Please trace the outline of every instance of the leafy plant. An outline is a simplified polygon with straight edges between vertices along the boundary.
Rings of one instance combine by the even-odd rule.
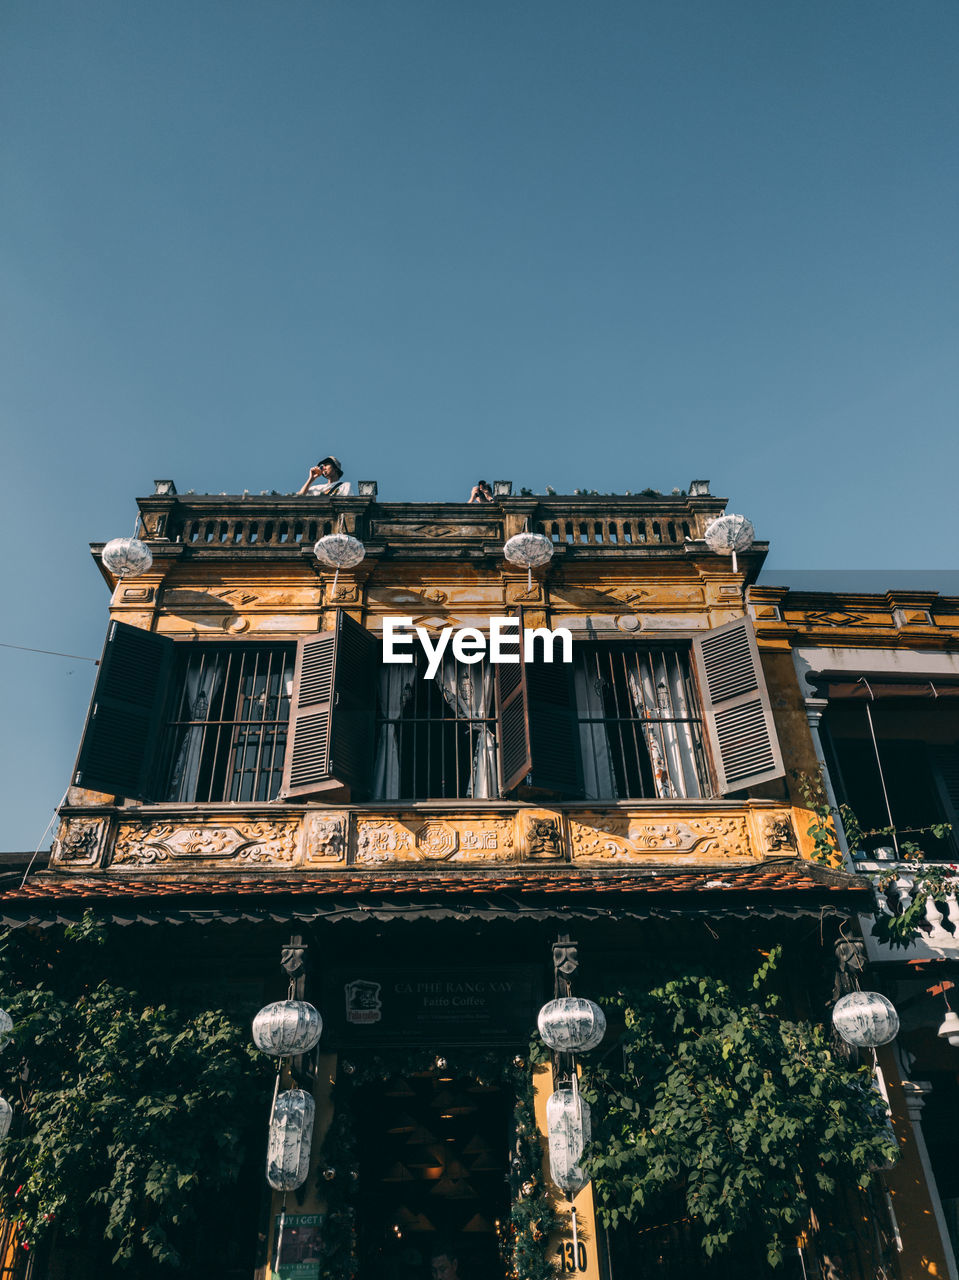
[[[108,956],[98,953],[104,933],[89,914],[81,924],[52,939],[0,939],[0,991],[14,1023],[14,1041],[0,1059],[2,1089],[19,1114],[0,1166],[0,1214],[18,1223],[20,1236],[30,1247],[57,1230],[61,1238],[110,1241],[113,1263],[140,1272],[157,1263],[176,1267],[183,1261],[184,1226],[194,1219],[203,1194],[229,1186],[238,1177],[246,1140],[247,1117],[266,1088],[264,1070],[245,1032],[220,1011],[206,1009],[186,1016],[165,1005],[145,1003],[136,992],[100,977]]]
[[[806,808],[814,816],[806,833],[813,841],[813,860],[828,866],[838,866],[841,862],[841,854],[836,837],[834,822],[835,813],[829,802],[824,779],[821,771],[814,775],[794,770],[792,776]]]
[[[719,1254],[744,1239],[761,1245],[770,1264],[777,1265],[811,1218],[847,1177],[868,1186],[872,1170],[895,1156],[895,1145],[869,1094],[869,1069],[851,1070],[834,1056],[824,1027],[778,1017],[772,997],[755,1000],[716,977],[684,975],[647,991],[621,992],[603,1002],[622,1026],[621,1056],[587,1069],[582,1092],[594,1109],[595,1142],[587,1154],[587,1167],[594,1181],[599,1216],[605,1227],[644,1222],[649,1214],[669,1214],[677,1196],[705,1255]],[[777,957],[772,953],[752,983],[757,990]]]

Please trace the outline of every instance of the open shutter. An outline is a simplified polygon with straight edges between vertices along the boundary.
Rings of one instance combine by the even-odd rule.
[[[73,777],[73,785],[118,796],[149,799],[161,719],[166,699],[175,643],[172,639],[127,624],[112,622],[109,627]]]
[[[501,789],[505,795],[525,780],[532,768],[525,664],[521,661],[515,664],[499,663],[494,665],[496,704],[499,732],[499,757]]]
[[[494,668],[499,738],[501,789],[505,795],[517,788],[525,796],[546,795],[563,799],[576,798],[582,793],[577,724],[567,663],[521,662],[517,664],[496,664]]]
[[[327,800],[347,800],[367,790],[372,761],[376,639],[340,609],[334,630],[299,640],[292,698],[290,744],[285,762],[282,794],[285,798],[315,795]]]
[[[711,630],[693,640],[692,652],[703,706],[703,720],[721,795],[735,792],[784,775],[785,771],[751,620],[744,618]]]

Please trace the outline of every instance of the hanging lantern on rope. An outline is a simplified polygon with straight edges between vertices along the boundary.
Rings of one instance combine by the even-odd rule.
[[[146,572],[151,568],[153,561],[152,553],[146,543],[134,537],[127,538],[115,538],[106,543],[101,554],[102,562],[109,571],[119,578],[129,578],[138,576]]]
[[[266,1177],[270,1186],[279,1191],[295,1190],[305,1182],[308,1175],[315,1113],[315,1102],[310,1094],[300,1088],[278,1093],[271,1118],[268,1137]]]
[[[591,1119],[589,1106],[574,1087],[555,1091],[547,1101],[547,1131],[550,1174],[553,1182],[572,1199],[590,1180],[579,1163],[585,1148],[591,1140]]]
[[[563,1053],[587,1052],[595,1048],[602,1040],[606,1030],[606,1018],[600,1007],[590,1000],[577,997],[562,997],[549,1001],[539,1012],[537,1022],[540,1036],[551,1049]]]
[[[896,1009],[888,998],[879,993],[855,991],[843,996],[835,1005],[832,1018],[833,1027],[845,1042],[858,1048],[878,1048],[894,1040],[899,1030],[899,1019]]]
[[[335,593],[340,568],[353,568],[365,559],[366,551],[365,545],[359,540],[343,532],[322,536],[314,545],[313,553],[322,564],[335,569],[332,591]]]
[[[707,545],[714,553],[722,555],[732,555],[732,571],[737,573],[737,552],[748,550],[755,541],[755,528],[746,516],[729,513],[714,519],[705,529],[704,538]]]
[[[508,539],[503,548],[503,556],[509,563],[528,568],[528,590],[531,590],[531,567],[541,567],[549,562],[553,554],[553,543],[544,535],[526,530],[515,535]]]
[[[319,1043],[323,1025],[321,1016],[315,1007],[307,1001],[283,1000],[271,1003],[260,1010],[253,1020],[252,1031],[254,1042],[261,1051],[273,1057],[299,1056],[309,1052]]]
[[[12,1037],[13,1021],[10,1016],[4,1009],[0,1008],[0,1050],[6,1047]]]
[[[959,1048],[959,1014],[949,1008],[944,1019],[937,1032],[937,1036],[947,1041],[950,1046]]]
[[[8,1135],[11,1125],[13,1114],[13,1110],[9,1102],[4,1098],[0,1096],[0,1144],[4,1141]]]

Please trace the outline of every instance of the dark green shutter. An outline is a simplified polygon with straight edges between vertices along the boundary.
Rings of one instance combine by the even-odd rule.
[[[286,758],[282,791],[284,798],[316,796],[328,800],[346,800],[364,795],[368,788],[372,761],[377,639],[340,609],[334,630],[299,640],[292,696],[290,743]]]
[[[710,747],[719,793],[728,794],[783,776],[785,772],[751,619],[742,618],[693,638],[692,652],[702,702],[703,724]]]
[[[73,778],[74,785],[119,796],[148,800],[154,782],[153,771],[172,664],[174,640],[118,621],[110,623]]]

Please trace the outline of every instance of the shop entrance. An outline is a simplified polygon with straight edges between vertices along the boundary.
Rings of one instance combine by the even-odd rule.
[[[362,1086],[354,1094],[359,1179],[357,1201],[359,1280],[504,1280],[498,1232],[509,1218],[509,1129],[514,1098],[507,1089],[436,1069]]]

